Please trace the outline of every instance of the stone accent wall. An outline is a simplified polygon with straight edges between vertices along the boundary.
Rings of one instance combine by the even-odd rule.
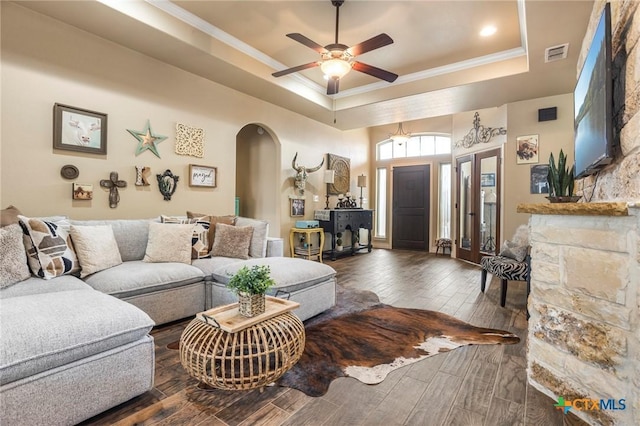
[[[533,214],[530,220],[531,246],[531,292],[529,300],[528,365],[528,377],[531,384],[555,400],[560,396],[568,400],[617,400],[624,399],[627,407],[623,410],[570,410],[590,424],[637,424],[640,413],[640,207],[629,207],[629,216],[586,216]]]
[[[609,0],[611,7],[612,27],[614,107],[614,137],[619,141],[619,148],[614,163],[596,175],[579,180],[576,184],[576,193],[591,201],[620,200],[640,200],[640,113],[640,52],[637,47],[640,36],[640,2],[632,0]],[[577,66],[579,73],[587,53],[589,45],[606,1],[602,0],[595,0],[589,26],[583,42]]]

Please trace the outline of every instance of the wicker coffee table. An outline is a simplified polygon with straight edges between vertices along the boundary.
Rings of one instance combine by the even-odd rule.
[[[218,307],[198,314],[184,330],[180,340],[180,359],[183,367],[194,378],[215,388],[229,390],[244,390],[264,387],[278,379],[298,361],[304,349],[305,339],[304,326],[300,319],[289,311],[299,307],[298,303],[278,298],[267,296],[264,314],[249,318],[243,316],[238,313],[238,303]]]

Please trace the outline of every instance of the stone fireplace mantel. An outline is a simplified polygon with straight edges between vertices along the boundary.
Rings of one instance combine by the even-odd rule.
[[[527,368],[528,380],[535,387],[555,400],[559,397],[576,402],[571,411],[590,424],[638,424],[640,415],[640,204],[608,202],[604,203],[565,203],[521,204],[517,206],[518,213],[530,213],[531,267],[531,290],[528,302],[529,311]],[[604,401],[603,409],[584,409],[583,401]],[[585,403],[591,407],[594,403]]]

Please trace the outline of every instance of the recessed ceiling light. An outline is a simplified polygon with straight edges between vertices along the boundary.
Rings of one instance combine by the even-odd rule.
[[[489,25],[487,26],[486,26],[480,31],[480,35],[484,37],[486,37],[494,34],[497,30],[495,26]]]

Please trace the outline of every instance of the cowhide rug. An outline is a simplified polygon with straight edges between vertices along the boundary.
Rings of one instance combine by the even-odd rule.
[[[338,377],[353,377],[366,384],[376,384],[382,382],[391,371],[422,359],[466,345],[479,344],[515,344],[521,340],[509,331],[477,327],[443,313],[420,309],[398,308],[380,303],[377,296],[371,292],[346,289],[338,286],[338,302],[335,307],[305,322],[306,341],[304,352],[300,359],[276,384],[297,389],[310,396],[321,396],[326,393],[331,382]],[[170,347],[177,349],[177,343],[172,343]]]

